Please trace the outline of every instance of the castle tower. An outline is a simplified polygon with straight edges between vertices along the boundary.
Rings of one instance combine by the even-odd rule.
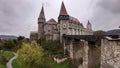
[[[62,3],[59,16],[58,18],[58,22],[60,26],[59,30],[60,28],[60,40],[62,43],[62,37],[65,33],[65,35],[68,34],[68,30],[69,20],[69,16],[66,10],[64,3],[62,1]]]
[[[87,26],[87,28],[92,30],[92,26],[90,22],[91,21],[88,21]]]
[[[44,28],[45,18],[44,9],[44,8],[43,5],[38,19],[38,39],[42,39],[40,38],[43,37],[44,33]]]

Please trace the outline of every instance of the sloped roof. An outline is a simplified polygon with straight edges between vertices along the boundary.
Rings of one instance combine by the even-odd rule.
[[[72,23],[82,26],[80,22],[77,18],[70,16],[69,18]]]
[[[84,28],[83,24],[81,22],[81,26]]]
[[[65,7],[64,2],[62,2],[60,13],[59,15],[68,15],[68,14]]]
[[[48,24],[57,24],[57,21],[56,23],[55,19],[52,18],[46,22],[50,23]]]

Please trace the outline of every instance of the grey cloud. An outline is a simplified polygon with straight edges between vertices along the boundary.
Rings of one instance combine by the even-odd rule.
[[[120,25],[119,21],[120,17],[120,7],[119,9],[120,5],[119,2],[120,4],[120,0],[99,0],[97,4],[96,2],[96,6],[94,8],[94,13],[92,18],[93,24],[95,30],[105,30],[118,29],[119,24]]]
[[[6,34],[10,34],[19,35],[17,34],[22,35],[24,35],[28,37],[30,30],[29,26],[28,22],[29,23],[33,20],[31,20],[34,16],[32,17],[34,10],[34,4],[31,4],[33,3],[29,1],[31,0],[0,0],[0,34],[2,33]]]
[[[99,5],[103,8],[104,8],[112,12],[113,13],[120,13],[120,0],[100,0]]]

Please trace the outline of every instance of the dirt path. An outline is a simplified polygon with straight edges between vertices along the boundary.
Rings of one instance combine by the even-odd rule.
[[[13,68],[12,65],[13,60],[17,58],[17,54],[13,52],[13,53],[15,56],[9,60],[7,64],[6,65],[7,68]]]

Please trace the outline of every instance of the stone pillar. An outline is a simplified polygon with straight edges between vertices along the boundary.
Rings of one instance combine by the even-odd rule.
[[[72,41],[71,39],[70,46],[70,57],[72,61],[73,67],[71,68],[88,68],[88,48],[89,50],[88,46],[88,42],[83,40],[77,40],[73,39]]]
[[[71,40],[70,43],[70,58],[73,59],[73,40]]]
[[[83,60],[83,68],[88,68],[88,49],[89,51],[88,42],[86,41],[84,41],[84,51],[83,49],[84,52],[83,57],[84,55]]]
[[[64,49],[64,56],[66,53],[66,48],[65,43],[66,43],[65,39],[63,39],[63,43]]]

